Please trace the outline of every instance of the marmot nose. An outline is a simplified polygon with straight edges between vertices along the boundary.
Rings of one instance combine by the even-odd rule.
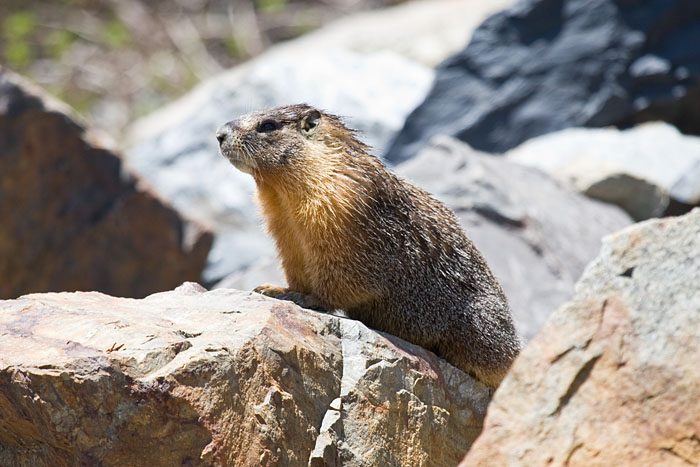
[[[227,122],[220,126],[218,130],[216,130],[216,137],[219,141],[219,146],[225,143],[227,139],[231,137],[236,131],[236,130],[240,130],[240,126],[238,126],[238,120],[232,120],[229,122]]]
[[[233,134],[236,129],[238,129],[237,121],[229,121],[218,128],[216,133],[216,137],[221,146],[226,140],[229,137]]]
[[[227,136],[229,135],[230,131],[227,125],[224,125],[218,129],[216,133],[216,137],[220,145],[222,145],[226,139]]]

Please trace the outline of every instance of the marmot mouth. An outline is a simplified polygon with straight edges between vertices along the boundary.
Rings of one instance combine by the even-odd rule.
[[[241,151],[238,151],[233,148],[221,148],[221,154],[237,169],[245,173],[251,174],[255,171],[256,167],[252,159]]]

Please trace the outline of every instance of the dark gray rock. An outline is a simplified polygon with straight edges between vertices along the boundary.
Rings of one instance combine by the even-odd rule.
[[[685,133],[700,134],[700,3],[696,0],[523,0],[511,8],[488,19],[476,30],[468,47],[439,66],[433,88],[426,99],[410,116],[385,157],[396,164],[413,156],[436,134],[448,134],[467,142],[474,148],[490,152],[503,152],[532,137],[572,126],[600,127],[610,125],[628,126],[642,121],[663,120],[672,123]]]
[[[443,201],[456,212],[467,235],[485,256],[492,270],[503,286],[511,306],[519,333],[528,341],[538,331],[549,313],[571,298],[574,284],[586,266],[599,253],[601,238],[631,223],[631,219],[617,207],[584,197],[548,177],[544,172],[472,150],[469,146],[452,138],[439,137],[416,157],[397,167],[397,172]]]

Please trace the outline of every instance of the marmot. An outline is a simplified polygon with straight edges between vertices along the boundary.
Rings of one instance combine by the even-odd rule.
[[[341,309],[351,318],[360,320],[369,327],[392,334],[430,350],[491,387],[497,387],[519,352],[520,346],[504,292],[479,252],[463,232],[454,215],[444,204],[390,172],[337,116],[300,104],[253,112],[221,126],[217,132],[221,152],[236,168],[253,176],[257,185],[257,193],[270,233],[274,237],[289,287],[261,286],[255,290],[264,294],[330,310]]]

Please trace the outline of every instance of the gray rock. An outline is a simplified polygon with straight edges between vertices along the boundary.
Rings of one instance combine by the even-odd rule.
[[[644,220],[654,217],[661,217],[668,208],[670,199],[666,190],[649,181],[626,173],[614,172],[603,175],[599,173],[596,175],[602,175],[599,179],[592,181],[579,191],[589,197],[614,204],[622,208],[636,221]]]
[[[204,83],[183,99],[165,108],[137,124],[131,131],[132,148],[127,152],[129,165],[148,180],[159,194],[187,214],[212,226],[217,233],[204,278],[208,283],[249,265],[261,254],[273,250],[272,242],[259,230],[260,223],[252,198],[254,185],[250,176],[236,171],[219,153],[215,132],[218,126],[251,110],[285,104],[305,102],[346,117],[349,125],[361,131],[363,138],[380,153],[403,123],[405,116],[425,96],[432,78],[432,71],[391,52],[362,55],[348,51],[325,48],[311,48],[301,43],[276,48],[252,61]]]
[[[487,17],[513,4],[515,0],[464,1],[444,0],[412,0],[387,8],[357,13],[329,24],[296,40],[297,44],[304,44],[311,49],[321,44],[334,46],[361,53],[372,53],[378,50],[390,50],[412,60],[432,68],[449,56],[462,48],[478,25]]]
[[[629,227],[605,239],[599,256],[587,268],[577,285],[573,299],[551,315],[541,332],[522,353],[499,388],[489,408],[484,431],[460,466],[492,465],[525,466],[551,465],[696,466],[700,461],[700,364],[700,208],[682,217],[651,220]]]
[[[397,166],[398,173],[434,194],[456,212],[467,235],[484,255],[492,270],[503,286],[512,309],[518,330],[527,341],[534,336],[550,312],[570,298],[574,284],[587,264],[599,250],[601,237],[630,223],[631,219],[618,208],[587,198],[552,180],[543,172],[499,158],[474,151],[465,144],[449,137],[441,137],[411,160]]]
[[[642,121],[663,120],[672,123],[686,133],[700,134],[700,4],[697,0],[637,1],[607,0],[522,0],[513,7],[486,20],[474,33],[468,47],[439,65],[433,88],[424,102],[411,114],[387,155],[387,160],[397,163],[413,156],[437,133],[451,135],[469,143],[472,147],[489,152],[503,152],[535,136],[574,126],[600,127],[610,125],[628,126]]]
[[[286,285],[286,279],[279,260],[277,256],[273,251],[266,254],[262,254],[254,261],[243,269],[233,272],[214,285],[213,288],[230,288],[242,290],[252,290],[258,286],[265,284]]]
[[[696,204],[700,203],[700,156],[692,165],[687,168],[684,174],[679,177],[671,187],[670,190],[674,197],[685,204]]]
[[[661,216],[668,210],[670,200],[689,206],[700,204],[700,137],[681,135],[676,128],[664,123],[650,123],[624,131],[612,129],[569,129],[532,139],[507,153],[508,158],[516,162],[542,169],[554,177],[573,186],[577,190],[589,196],[619,205],[638,220]]]

